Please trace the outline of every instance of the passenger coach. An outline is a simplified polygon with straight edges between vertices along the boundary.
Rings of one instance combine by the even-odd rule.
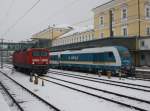
[[[115,75],[119,73],[120,71],[124,73],[125,74],[129,75],[133,74],[134,70],[134,68],[132,62],[131,56],[127,48],[120,46],[115,46],[111,47],[107,47],[89,48],[80,50],[72,51],[56,52],[52,52],[51,55],[50,59],[51,61],[50,67],[55,68],[69,69],[74,70],[72,69],[79,70],[93,72],[97,72],[95,73],[101,72],[106,73],[104,72],[110,71]]]

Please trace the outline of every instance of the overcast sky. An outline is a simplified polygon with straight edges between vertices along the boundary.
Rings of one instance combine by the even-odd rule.
[[[24,15],[24,13],[32,7],[38,0],[0,0],[0,38],[4,37],[5,41],[11,40],[16,41],[18,41],[27,40],[31,38],[32,34],[36,33],[48,27],[48,25],[57,24],[66,24],[71,25],[75,24],[78,26],[86,26],[92,24],[93,24],[93,20],[91,20],[87,22],[82,23],[78,23],[78,22],[86,20],[93,17],[93,13],[91,9],[97,6],[107,2],[111,0],[41,0],[26,16],[15,25],[15,27],[11,28],[10,28],[19,18]],[[9,27],[10,29],[8,32]]]

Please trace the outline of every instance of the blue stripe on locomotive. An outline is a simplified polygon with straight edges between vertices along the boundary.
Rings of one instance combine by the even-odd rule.
[[[100,62],[104,63],[108,62],[106,63],[110,62],[115,63],[115,61],[116,61],[114,56],[112,52],[107,52],[103,53],[93,53],[77,54],[65,54],[61,55],[60,61],[61,60],[63,62],[63,61],[68,62],[70,61],[77,62],[76,64],[69,63],[65,63],[61,63],[61,67],[67,67],[78,68],[86,70],[109,70],[114,71],[119,69],[120,67],[113,66],[99,65],[94,65],[94,62]],[[51,61],[52,60],[56,61],[59,60],[58,56],[54,55],[51,57]],[[93,62],[93,65],[83,64],[78,64],[78,62]],[[52,64],[53,67],[57,67],[57,64]]]
[[[100,65],[96,65],[82,64],[67,64],[63,63],[62,65],[61,63],[61,67],[63,67],[70,68],[68,67],[76,68],[80,68],[80,70],[84,70],[91,71],[91,70],[98,71],[110,71],[114,72],[119,71],[119,69],[122,67],[118,66],[114,66]]]
[[[116,61],[114,56],[112,52],[107,52],[103,53],[91,53],[77,54],[65,54],[61,55],[61,61],[84,61],[82,62],[86,61],[99,62],[115,62]]]

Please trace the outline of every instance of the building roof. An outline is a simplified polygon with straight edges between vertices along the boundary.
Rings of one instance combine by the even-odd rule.
[[[59,37],[59,38],[57,39],[62,38],[73,35],[75,34],[84,32],[94,30],[94,29],[93,25],[89,25],[91,26],[83,27],[72,27],[73,29],[67,33]]]
[[[70,25],[66,24],[58,24],[60,25],[55,25],[52,27],[57,28],[68,29],[72,28]]]
[[[107,2],[96,7],[91,10],[95,10],[95,9],[105,5],[109,4],[114,1],[116,0],[111,0]]]
[[[59,36],[63,34],[68,32],[68,31],[72,30],[72,26],[71,28],[70,25],[64,24],[60,25],[56,25],[50,26],[47,28],[37,33],[33,34],[31,39],[50,39],[51,37],[50,38],[51,34],[49,36],[49,33],[52,33],[52,28],[53,30],[53,32],[57,32],[61,33],[55,36]],[[61,30],[61,32],[58,31]]]

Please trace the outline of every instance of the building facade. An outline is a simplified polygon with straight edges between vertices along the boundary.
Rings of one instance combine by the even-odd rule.
[[[72,30],[56,39],[52,41],[52,45],[53,47],[55,46],[59,46],[64,45],[77,43],[81,42],[85,42],[88,41],[93,40],[95,39],[93,26],[89,26],[87,27],[72,27]]]
[[[116,36],[114,37],[118,37],[141,36],[150,36],[150,0],[113,0],[105,4],[99,6],[93,9],[94,15],[94,24],[95,36],[98,38],[103,38]]]
[[[140,60],[139,58],[140,62],[140,65],[143,66],[143,65],[146,66],[150,66],[150,38],[146,37],[142,37],[144,38],[139,38],[138,47],[139,45],[139,54]]]
[[[44,39],[50,40],[55,39],[60,36],[68,32],[72,29],[70,26],[66,25],[55,25],[51,27],[49,27],[35,34],[33,34],[31,39],[38,40],[36,39],[40,40],[38,39],[43,39],[46,40]]]

